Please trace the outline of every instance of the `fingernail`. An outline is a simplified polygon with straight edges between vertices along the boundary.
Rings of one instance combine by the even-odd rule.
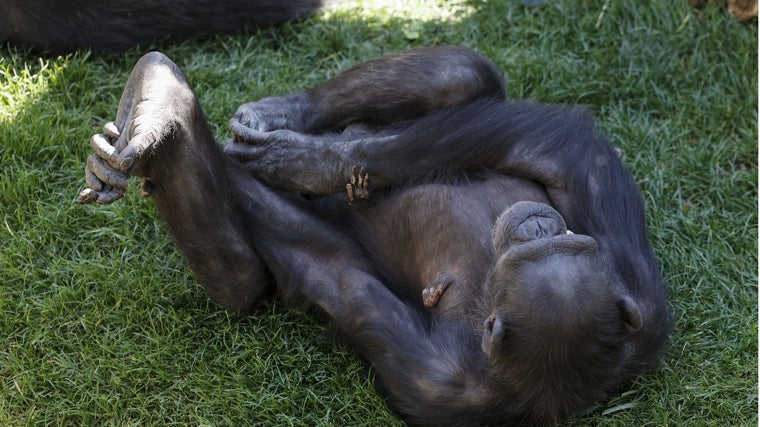
[[[132,166],[134,162],[134,158],[132,157],[126,157],[120,161],[120,168],[124,170],[128,169]]]
[[[75,202],[81,204],[85,204],[90,202],[97,198],[97,192],[96,192],[91,189],[87,188],[80,192],[80,193],[76,199]]]

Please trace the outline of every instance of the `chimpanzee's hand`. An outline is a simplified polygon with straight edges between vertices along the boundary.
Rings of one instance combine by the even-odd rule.
[[[196,105],[194,95],[186,81],[174,63],[162,54],[154,52],[142,57],[135,66],[126,85],[120,101],[116,120],[105,125],[103,133],[94,135],[89,142],[94,153],[88,157],[85,172],[86,184],[88,188],[81,192],[76,201],[80,203],[110,203],[123,197],[129,182],[129,175],[147,178],[145,160],[159,142],[181,129],[181,118]],[[142,189],[148,190],[150,182],[146,180]]]
[[[280,97],[270,97],[241,105],[229,123],[234,142],[250,144],[257,144],[266,142],[259,139],[269,132],[279,130],[289,130],[302,133],[304,125],[303,112],[308,103],[306,96],[301,93]]]
[[[257,144],[232,141],[224,148],[225,153],[241,163],[249,173],[273,187],[305,194],[324,195],[345,190],[348,170],[344,165],[339,145],[326,143],[320,138],[287,130],[279,130],[264,132],[248,129],[245,134],[248,141],[257,140]]]

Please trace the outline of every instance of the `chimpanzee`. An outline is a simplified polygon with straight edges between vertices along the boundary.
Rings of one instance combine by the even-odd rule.
[[[91,48],[96,51],[122,51],[142,45],[147,46],[156,39],[165,37],[180,40],[203,34],[241,30],[248,24],[258,26],[284,23],[293,18],[314,13],[324,4],[333,0],[227,0],[222,2],[211,0],[115,0],[93,1],[71,0],[0,0],[0,42],[8,41],[10,44],[31,47],[54,54],[66,53],[83,48]]]
[[[193,92],[177,66],[159,52],[146,55],[137,63],[126,85],[115,120],[93,137],[86,169],[87,186],[77,201],[109,203],[123,196],[130,176],[141,177],[143,194],[151,195],[190,267],[212,299],[228,309],[248,312],[272,283],[288,305],[321,307],[346,341],[371,367],[377,384],[394,410],[410,423],[438,425],[513,424],[546,425],[590,407],[656,363],[671,327],[664,287],[646,233],[642,200],[633,180],[587,110],[506,100],[502,76],[493,64],[478,53],[460,47],[429,47],[367,61],[310,90],[241,105],[230,124],[234,137],[224,150],[215,142]]]

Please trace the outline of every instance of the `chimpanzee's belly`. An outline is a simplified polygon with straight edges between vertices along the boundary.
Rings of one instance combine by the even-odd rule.
[[[527,179],[493,174],[483,174],[454,183],[429,183],[400,189],[371,203],[368,207],[348,210],[354,230],[395,293],[421,303],[423,289],[438,281],[450,282],[435,308],[445,311],[447,300],[458,301],[475,295],[482,285],[493,263],[492,230],[497,217],[512,204],[523,201],[549,202],[543,187]]]

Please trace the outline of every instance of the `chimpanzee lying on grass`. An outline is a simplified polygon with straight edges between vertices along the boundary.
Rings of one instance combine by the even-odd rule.
[[[501,75],[487,59],[465,48],[440,47],[421,49],[368,61],[314,88],[287,96],[268,98],[241,106],[230,124],[235,139],[223,150],[214,140],[190,86],[175,64],[157,52],[141,58],[127,83],[115,121],[90,140],[94,153],[87,162],[87,186],[78,201],[109,203],[123,196],[130,175],[140,177],[193,271],[212,299],[230,310],[249,311],[271,284],[287,304],[320,306],[354,350],[367,360],[390,405],[410,423],[470,425],[482,423],[549,424],[597,403],[633,377],[654,365],[671,327],[662,280],[646,235],[642,199],[611,144],[599,133],[590,114],[582,109],[506,101]]]

